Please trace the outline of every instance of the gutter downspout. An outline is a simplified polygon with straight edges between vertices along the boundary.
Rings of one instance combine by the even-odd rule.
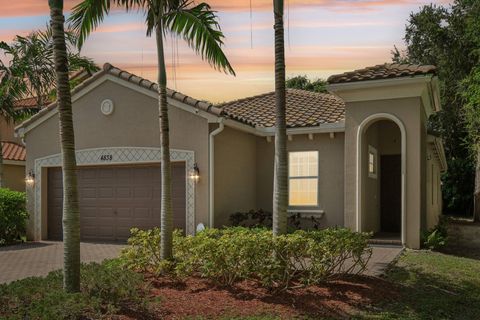
[[[214,227],[214,137],[223,131],[224,127],[223,118],[219,118],[219,127],[213,131],[209,135],[209,227],[212,228]]]

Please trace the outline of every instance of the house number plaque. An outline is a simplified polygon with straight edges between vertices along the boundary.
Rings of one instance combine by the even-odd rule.
[[[109,154],[103,154],[105,155],[101,155],[100,158],[101,161],[112,161],[113,159],[113,155]]]

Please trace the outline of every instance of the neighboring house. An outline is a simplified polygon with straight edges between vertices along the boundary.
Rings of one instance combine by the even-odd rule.
[[[287,106],[290,202],[289,211],[319,218],[323,226],[345,226],[355,230],[368,231],[395,237],[406,246],[419,248],[421,232],[435,224],[441,211],[440,174],[446,167],[441,140],[427,134],[427,118],[440,109],[438,85],[434,67],[386,64],[331,77],[329,89],[333,94],[314,93],[298,90],[287,90]],[[131,227],[151,228],[160,224],[160,153],[157,86],[151,82],[105,63],[102,70],[74,89],[72,94],[79,181],[82,240],[126,240]],[[272,210],[275,106],[274,92],[215,106],[168,90],[173,190],[174,225],[192,235],[199,224],[218,227],[228,224],[230,214],[260,208]],[[52,104],[19,126],[16,131],[25,140],[27,148],[27,170],[36,181],[27,188],[30,217],[28,237],[36,240],[61,238],[62,195],[61,162],[56,104]]]
[[[25,166],[26,154],[24,145],[21,138],[17,137],[14,132],[15,123],[5,121],[4,117],[0,117],[0,134],[1,148],[3,157],[5,186],[10,189],[18,191],[25,191]],[[23,109],[36,110],[36,98],[28,98],[17,101],[16,100],[15,107],[19,109]]]

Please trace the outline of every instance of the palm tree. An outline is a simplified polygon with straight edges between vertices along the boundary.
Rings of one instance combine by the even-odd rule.
[[[274,0],[274,11],[275,49],[275,94],[276,114],[275,137],[274,189],[273,200],[273,231],[274,235],[286,233],[287,229],[288,184],[287,136],[286,135],[286,91],[285,68],[284,31],[284,24],[283,20],[284,10],[284,0]]]
[[[222,49],[224,36],[220,28],[216,14],[206,2],[195,5],[193,0],[84,0],[74,8],[71,17],[74,29],[79,30],[79,46],[81,47],[88,34],[100,24],[109,12],[112,4],[129,10],[141,10],[145,13],[148,37],[155,31],[158,59],[159,123],[160,129],[161,159],[161,235],[160,254],[162,259],[172,259],[172,244],[173,218],[171,196],[171,180],[168,113],[167,96],[167,79],[164,52],[164,37],[166,33],[174,34],[183,38],[193,50],[216,69],[235,75],[234,71]]]
[[[57,88],[57,100],[60,125],[60,134],[62,158],[63,188],[63,220],[64,266],[63,270],[64,278],[64,288],[66,292],[78,292],[80,289],[80,237],[79,208],[77,184],[77,179],[73,122],[72,115],[72,106],[69,82],[69,72],[68,57],[64,29],[63,0],[49,0],[54,57]]]
[[[7,57],[12,75],[18,78],[22,78],[27,83],[26,90],[21,98],[26,97],[35,97],[37,101],[37,108],[41,108],[51,100],[55,94],[56,78],[53,54],[52,29],[48,25],[46,30],[40,30],[34,31],[26,36],[16,36],[11,43],[0,42],[0,51]],[[77,38],[74,32],[67,29],[65,32],[67,54],[70,72],[84,70],[92,73],[99,69],[90,58],[81,56],[76,47]]]

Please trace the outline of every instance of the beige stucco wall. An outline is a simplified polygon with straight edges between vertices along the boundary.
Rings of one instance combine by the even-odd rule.
[[[365,230],[376,232],[380,231],[380,158],[379,129],[378,123],[374,123],[368,129],[365,135],[362,148],[363,150],[362,157],[363,157],[362,161],[364,164],[368,163],[368,154],[369,146],[371,146],[377,150],[377,177],[370,177],[368,174],[368,166],[364,165],[362,168],[365,179],[363,179],[363,188],[365,191],[363,195],[363,212],[369,212],[363,219],[363,226]]]
[[[406,245],[413,248],[418,248],[420,244],[420,238],[422,207],[422,174],[422,162],[425,157],[425,153],[422,149],[422,138],[426,129],[422,116],[424,112],[420,98],[405,98],[399,99],[353,102],[346,103],[345,162],[345,225],[356,230],[356,198],[357,160],[357,132],[361,123],[371,115],[382,113],[388,113],[399,119],[404,125],[406,132],[406,238]]]
[[[214,223],[217,228],[229,224],[229,219],[230,215],[236,212],[245,212],[256,208],[257,191],[256,186],[257,175],[256,164],[256,145],[257,139],[254,135],[240,131],[227,127],[223,131],[215,137],[215,154],[214,158],[215,172],[215,183],[214,187],[215,193],[214,203],[215,221]]]
[[[119,84],[110,81],[106,81],[78,100],[74,102],[73,109],[76,150],[104,147],[160,147],[159,136],[158,111],[158,104],[156,99]],[[201,173],[201,178],[195,186],[195,224],[201,223],[208,224],[207,210],[208,202],[208,121],[202,117],[175,107],[170,107],[169,115],[170,119],[170,148],[175,149],[190,150],[195,152],[195,158]],[[43,123],[26,134],[27,158],[26,171],[33,169],[35,159],[60,153],[58,129],[58,115],[54,115]],[[100,110],[100,104],[105,99],[111,99],[115,105],[115,109],[112,115],[104,116]],[[28,235],[32,238],[33,216],[33,191],[30,187],[28,191],[28,206],[31,216]],[[46,196],[45,183],[46,179],[45,171],[42,175],[42,198]],[[42,228],[42,234],[46,237],[46,228]],[[46,213],[41,215],[44,221]]]
[[[4,178],[6,182],[5,187],[12,190],[24,192],[25,190],[25,165],[15,165],[3,164],[4,174]]]
[[[288,141],[287,145],[288,151],[319,151],[319,184],[318,188],[319,196],[319,206],[314,208],[310,207],[302,209],[317,209],[324,210],[325,214],[321,221],[321,227],[338,226],[343,226],[344,221],[344,133],[336,133],[332,139],[329,134],[314,134],[311,141],[306,134],[298,135],[293,135],[292,141]],[[264,138],[257,137],[257,153],[256,157],[257,173],[256,187],[257,191],[257,207],[271,212],[272,208],[273,186],[274,150],[274,138],[270,143]],[[289,208],[294,210],[303,208]]]

